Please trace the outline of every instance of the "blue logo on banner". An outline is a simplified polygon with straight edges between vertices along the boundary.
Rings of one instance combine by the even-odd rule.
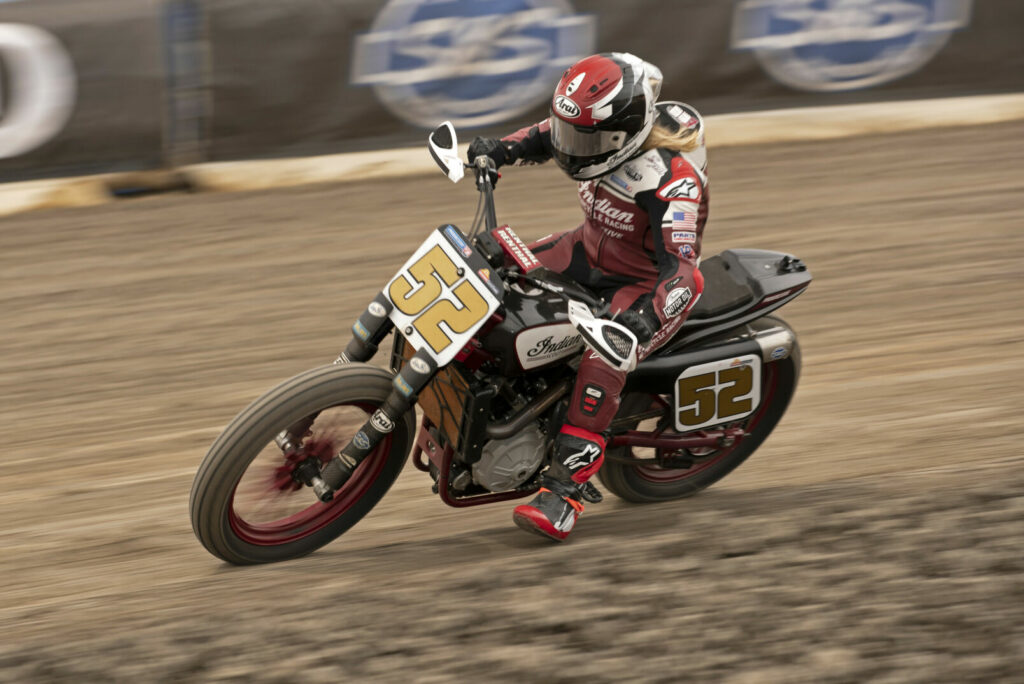
[[[812,91],[839,91],[866,88],[895,80],[914,72],[929,62],[947,43],[952,32],[968,26],[973,0],[742,0],[735,9],[732,44],[735,49],[751,49],[764,68],[773,78],[791,87]]]
[[[512,119],[549,99],[560,76],[566,67],[595,51],[595,21],[590,15],[574,14],[568,0],[389,0],[378,14],[369,32],[356,37],[351,77],[353,85],[372,85],[381,102],[398,117],[417,126],[432,128],[445,119],[460,127],[484,126]]]

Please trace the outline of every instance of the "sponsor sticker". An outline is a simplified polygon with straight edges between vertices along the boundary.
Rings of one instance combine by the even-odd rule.
[[[393,383],[396,388],[402,394],[407,397],[411,395],[413,391],[412,387],[399,375],[395,377]]]
[[[502,226],[492,233],[500,242],[504,251],[514,260],[523,272],[527,272],[540,266],[540,262],[521,239],[507,226]]]
[[[377,301],[373,301],[368,305],[368,310],[370,314],[376,317],[385,317],[387,314],[386,308]]]
[[[558,95],[554,100],[553,109],[563,117],[569,119],[578,118],[581,112],[579,106],[571,99],[562,95]]]
[[[672,241],[678,243],[694,243],[696,240],[696,232],[692,231],[673,231],[671,235]]]
[[[366,433],[361,430],[355,434],[352,440],[353,444],[360,449],[366,450],[370,448],[370,442],[369,438]]]
[[[616,185],[617,185],[628,192],[632,192],[632,188],[627,182],[615,175],[611,175],[610,180]]]
[[[641,181],[643,177],[641,173],[634,167],[630,165],[625,165],[623,168],[623,173],[629,178],[635,182]]]
[[[355,335],[364,341],[368,339],[369,335],[369,331],[358,321],[356,321],[352,329]]]
[[[450,241],[464,256],[469,257],[472,253],[472,249],[466,242],[460,233],[454,226],[449,225],[445,227],[444,232]]]
[[[690,259],[694,257],[695,253],[694,247],[689,244],[685,244],[679,248],[679,252],[680,256],[686,259]]]
[[[430,373],[430,366],[426,362],[419,358],[414,356],[410,360],[409,364],[415,372],[425,375]]]
[[[788,351],[785,347],[779,346],[772,350],[770,354],[770,359],[774,361],[780,360],[784,358],[788,355]]]
[[[394,422],[380,409],[379,409],[373,413],[370,420],[371,425],[380,433],[389,433],[393,431],[395,426]]]
[[[676,288],[667,294],[664,309],[665,316],[672,317],[677,316],[685,310],[692,298],[692,293],[689,287]]]

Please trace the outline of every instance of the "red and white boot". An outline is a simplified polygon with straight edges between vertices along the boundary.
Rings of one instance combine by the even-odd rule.
[[[568,537],[584,508],[581,498],[593,488],[586,485],[587,481],[600,467],[603,461],[605,441],[601,435],[565,424],[556,440],[552,463],[544,475],[539,493],[530,503],[516,507],[513,512],[514,522],[523,529],[561,542]],[[590,494],[587,500],[594,500]]]

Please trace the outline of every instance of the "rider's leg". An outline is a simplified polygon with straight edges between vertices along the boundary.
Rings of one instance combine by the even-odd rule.
[[[569,535],[583,509],[582,498],[591,486],[588,481],[603,464],[606,441],[604,434],[617,412],[627,373],[614,369],[592,352],[587,351],[583,355],[570,401],[567,419],[555,441],[551,465],[543,475],[541,492],[528,504],[517,506],[513,514],[515,522],[524,529],[561,541]],[[612,313],[649,300],[652,282],[624,287],[611,294]],[[679,315],[669,320],[648,344],[638,350],[638,358],[644,358],[670,339],[682,324],[686,315]]]

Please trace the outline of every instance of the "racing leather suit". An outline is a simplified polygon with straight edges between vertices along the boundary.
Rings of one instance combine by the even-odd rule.
[[[579,182],[578,193],[585,220],[578,228],[546,237],[529,246],[544,266],[565,275],[588,287],[611,304],[611,314],[630,308],[643,314],[656,330],[650,341],[638,349],[639,360],[645,358],[675,334],[703,291],[703,279],[697,267],[708,209],[708,183],[702,119],[695,110],[677,101],[657,104],[657,123],[670,130],[697,129],[700,133],[698,147],[689,153],[651,148],[597,179]],[[568,424],[593,434],[605,431],[616,413],[627,373],[611,367],[588,351],[581,362],[568,411]],[[501,139],[519,164],[540,163],[551,157],[550,131],[546,120]],[[573,481],[583,483],[599,469],[602,457],[580,471],[573,470]]]

